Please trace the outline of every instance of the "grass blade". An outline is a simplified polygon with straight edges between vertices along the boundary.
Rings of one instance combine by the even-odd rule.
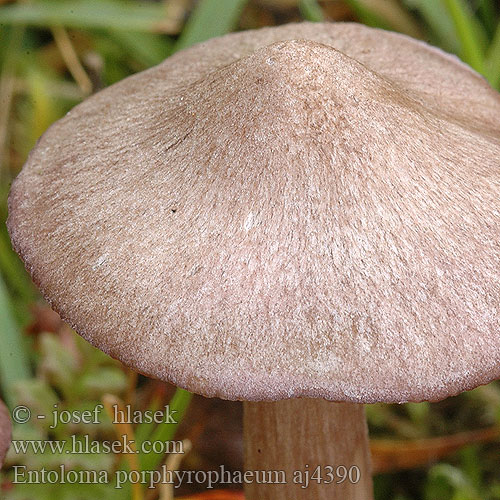
[[[485,75],[488,80],[492,86],[500,90],[500,22],[499,22],[492,42],[487,52],[485,63]]]
[[[183,31],[174,49],[179,50],[197,43],[202,42],[211,38],[225,34],[231,31],[236,27],[242,11],[249,0],[201,0],[197,5],[189,18]]]
[[[4,6],[0,8],[0,23],[9,24],[24,24],[32,26],[45,27],[56,25],[67,27],[85,29],[98,28],[150,32],[163,32],[165,28],[162,22],[165,18],[166,12],[162,3],[140,2],[127,2],[111,0],[73,0],[60,2],[18,3]]]
[[[393,30],[406,34],[415,38],[424,38],[424,34],[419,25],[407,10],[402,7],[397,0],[346,0],[346,2],[356,13],[362,22],[371,26]]]
[[[25,79],[30,98],[30,116],[31,126],[29,127],[31,134],[26,145],[31,149],[39,138],[48,128],[53,123],[63,115],[63,110],[59,102],[50,96],[49,89],[54,79],[50,77],[50,73],[46,72],[42,66],[31,63],[25,72]],[[27,149],[26,154],[27,157],[28,150]]]
[[[178,425],[182,420],[186,412],[192,398],[192,394],[185,390],[178,388],[169,403],[169,407],[170,411],[176,411],[175,416],[176,423],[165,423],[159,424],[149,438],[152,443],[157,442],[166,442],[172,440],[178,427]],[[160,465],[164,458],[163,455],[152,453],[147,454],[143,454],[140,458],[142,470],[155,470]]]
[[[16,74],[18,62],[21,56],[21,48],[25,32],[24,26],[17,26],[11,30],[5,29],[0,30],[0,38],[2,50],[2,65],[0,69],[0,158],[0,181],[3,181],[4,172],[3,167],[8,165],[8,161],[7,144],[10,138],[9,121],[14,98],[14,78]]]
[[[457,53],[460,48],[460,43],[458,39],[454,24],[441,1],[431,0],[405,0],[405,4],[408,8],[416,10],[422,17],[428,25],[435,41],[442,48],[450,52]]]
[[[324,20],[323,12],[320,6],[316,0],[300,0],[299,7],[302,17],[306,20],[314,22],[320,22]]]
[[[114,40],[129,54],[137,61],[141,63],[146,68],[153,66],[160,63],[172,53],[173,45],[172,40],[168,37],[155,34],[125,31],[121,30],[111,30],[108,35]]]
[[[28,277],[21,262],[15,253],[11,250],[11,244],[6,231],[2,230],[0,233],[0,270],[5,278],[6,284],[24,304],[31,303],[34,299],[34,292]]]
[[[479,0],[477,8],[478,15],[485,26],[488,32],[491,36],[495,31],[496,27],[496,21],[497,17],[496,10],[494,4],[492,0]]]
[[[461,44],[461,58],[473,68],[480,73],[484,73],[484,53],[487,42],[487,37],[483,27],[473,15],[468,6],[463,0],[444,0],[444,4],[447,10],[449,15],[453,21]]]
[[[2,277],[0,275],[0,342],[1,346],[0,351],[0,379],[4,396],[8,405],[12,407],[16,401],[13,391],[13,386],[15,382],[29,378],[31,377],[29,361],[23,338],[12,316],[10,300]]]
[[[7,216],[7,199],[9,186],[8,182],[4,181],[0,185],[0,272],[5,281],[5,287],[10,290],[13,303],[12,305],[22,305],[23,312],[23,316],[26,316],[27,307],[26,306],[34,301],[35,293],[30,279],[21,261],[15,252],[13,251],[12,246],[5,223]]]
[[[345,0],[346,2],[356,14],[360,21],[366,25],[390,30],[391,28],[390,24],[381,16],[365,6],[362,1],[356,0]]]

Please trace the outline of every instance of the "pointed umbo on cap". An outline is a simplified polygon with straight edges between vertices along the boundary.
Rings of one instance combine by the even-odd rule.
[[[0,467],[2,467],[3,463],[11,442],[11,434],[12,428],[8,410],[4,403],[0,399]]]
[[[38,286],[57,312],[90,342],[139,371],[205,395],[234,399],[267,400],[304,396],[356,402],[437,400],[500,377],[500,96],[482,78],[456,58],[405,36],[353,24],[314,24],[304,23],[227,35],[180,52],[158,66],[113,85],[74,108],[39,140],[10,193],[8,227],[15,247]]]

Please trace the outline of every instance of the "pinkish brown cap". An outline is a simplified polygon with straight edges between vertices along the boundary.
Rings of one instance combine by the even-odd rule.
[[[2,401],[0,399],[0,467],[2,467],[3,463],[11,442],[11,434],[12,428],[8,410]]]
[[[454,57],[404,36],[354,24],[317,24],[303,23],[227,35],[182,51],[156,67],[115,84],[76,107],[41,138],[11,189],[8,226],[13,243],[36,283],[57,312],[91,343],[141,372],[205,395],[232,399],[271,400],[303,396],[355,402],[437,400],[500,377],[500,97],[485,80]]]

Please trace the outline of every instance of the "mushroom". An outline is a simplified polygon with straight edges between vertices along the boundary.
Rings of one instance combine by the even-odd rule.
[[[4,460],[10,445],[11,441],[11,436],[12,428],[8,410],[4,403],[0,399],[0,468],[3,466]]]
[[[42,136],[13,185],[9,198],[8,227],[14,247],[51,306],[89,342],[141,372],[206,396],[244,400],[248,499],[294,499],[371,498],[366,424],[361,403],[439,400],[500,377],[500,201],[500,97],[483,78],[453,56],[402,35],[348,23],[303,23],[226,35],[177,53],[156,67],[117,83],[78,105]],[[285,484],[259,484],[252,470],[286,471]],[[319,465],[319,475],[303,487]]]

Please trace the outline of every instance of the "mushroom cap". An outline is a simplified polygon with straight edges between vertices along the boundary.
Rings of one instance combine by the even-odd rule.
[[[2,466],[11,442],[11,434],[12,428],[8,410],[4,403],[0,399],[0,469]]]
[[[226,35],[180,52],[155,67],[119,82],[78,105],[44,134],[30,155],[10,192],[8,225],[13,245],[49,303],[88,341],[137,370],[207,396],[251,400],[314,397],[357,402],[438,400],[500,377],[500,97],[484,79],[454,57],[408,37],[355,24],[303,23]]]

